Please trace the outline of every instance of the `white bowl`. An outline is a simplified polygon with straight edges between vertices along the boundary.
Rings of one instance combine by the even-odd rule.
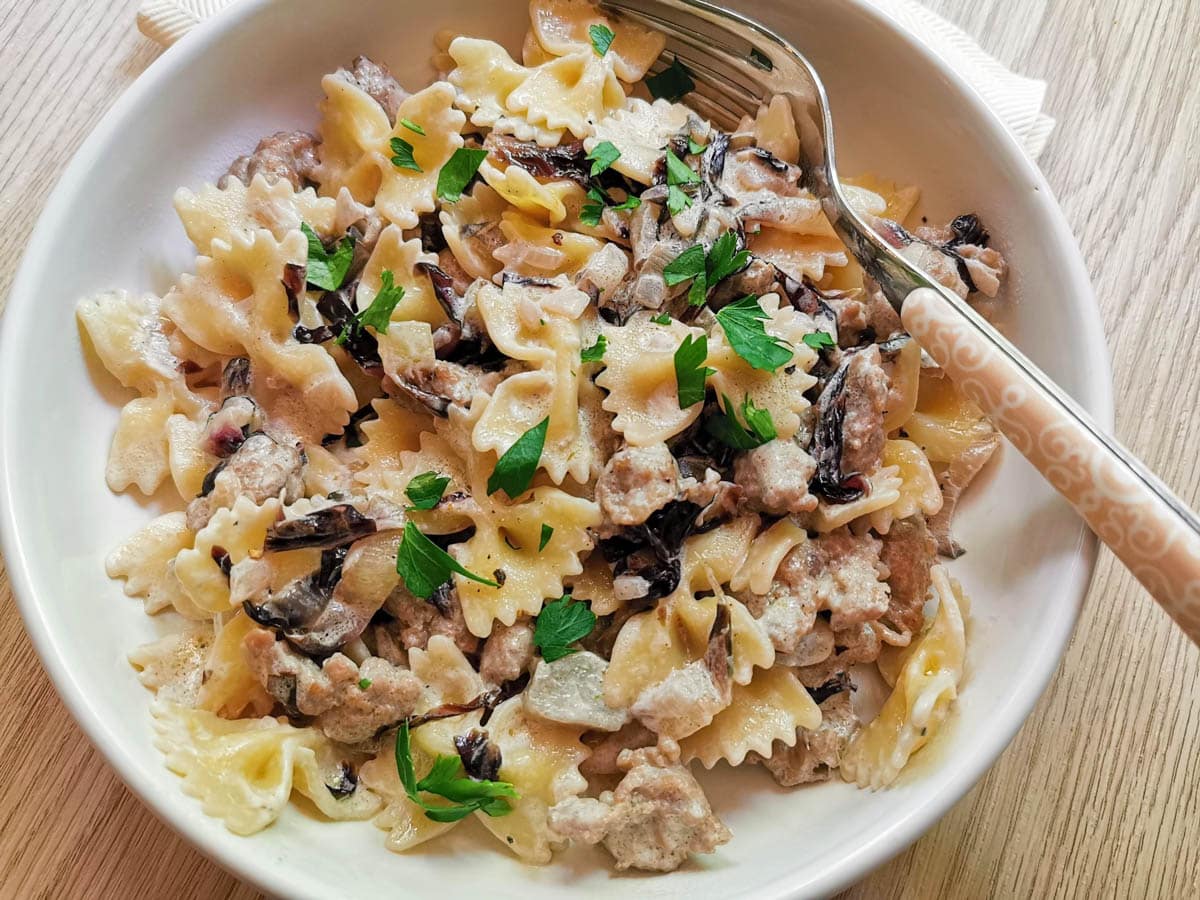
[[[123,392],[82,351],[73,311],[78,296],[112,286],[161,291],[195,259],[170,206],[175,188],[214,179],[230,159],[276,128],[314,126],[320,76],[362,52],[388,63],[408,87],[428,82],[432,36],[446,26],[518,47],[526,22],[522,0],[447,0],[438,4],[367,0],[348,5],[318,0],[243,0],[164,54],[138,79],[81,147],[41,216],[11,294],[0,353],[0,532],[9,572],[29,632],[66,705],[130,787],[165,820],[222,865],[271,892],[297,897],[504,894],[552,898],[568,886],[603,895],[770,897],[822,895],[845,886],[916,839],[980,778],[1020,727],[1059,662],[1088,584],[1096,545],[1064,503],[1010,448],[971,499],[957,529],[969,553],[952,567],[973,598],[969,672],[955,719],[890,790],[869,794],[839,782],[791,791],[776,788],[760,769],[718,770],[704,778],[735,839],[717,853],[668,876],[615,876],[589,852],[573,851],[544,869],[523,866],[473,824],[407,856],[388,854],[370,823],[323,823],[292,807],[275,826],[251,838],[236,838],[186,797],[152,745],[147,694],[124,659],[128,650],[168,629],[169,623],[149,618],[104,575],[102,560],[117,540],[142,525],[163,503],[109,494],[103,483],[105,456]],[[1021,346],[1105,425],[1111,424],[1110,376],[1099,318],[1076,246],[1044,180],[975,93],[902,29],[860,0],[744,0],[735,5],[793,40],[820,69],[831,94],[843,172],[872,171],[921,186],[931,221],[969,210],[979,213],[1010,261],[1011,332]]]

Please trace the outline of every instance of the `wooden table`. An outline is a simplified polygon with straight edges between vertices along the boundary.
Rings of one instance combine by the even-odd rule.
[[[930,0],[930,5],[976,34],[1005,64],[1050,82],[1047,108],[1060,122],[1041,163],[1078,237],[1100,300],[1115,371],[1120,436],[1194,506],[1199,503],[1200,377],[1195,361],[1200,341],[1200,190],[1200,82],[1194,67],[1200,22],[1192,0]],[[987,777],[922,840],[845,895],[849,897],[1200,897],[1200,652],[1183,638],[1106,551],[1102,553],[1086,609],[1066,661],[1027,724]],[[20,625],[6,577],[0,574],[0,897],[72,898],[257,897],[183,842],[142,807],[95,752],[59,701]],[[63,165],[106,109],[158,53],[133,28],[136,0],[3,0],[0,35],[0,295],[5,297],[25,240]]]

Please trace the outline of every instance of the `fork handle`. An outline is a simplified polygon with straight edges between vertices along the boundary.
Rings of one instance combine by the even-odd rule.
[[[1193,640],[1200,645],[1200,532],[1195,515],[1121,446],[1101,431],[1079,407],[1047,386],[1048,379],[996,331],[976,316],[967,316],[940,292],[922,287],[907,296],[900,312],[905,328],[1006,437],[1071,504],[1088,525]]]

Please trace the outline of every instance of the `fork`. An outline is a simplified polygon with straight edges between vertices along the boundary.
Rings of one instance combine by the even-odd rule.
[[[665,34],[668,52],[691,72],[697,88],[688,96],[692,107],[727,129],[776,95],[785,97],[790,104],[800,140],[802,183],[819,201],[834,230],[898,312],[906,330],[1076,511],[1195,643],[1200,644],[1200,519],[1029,359],[964,301],[901,256],[850,207],[837,175],[832,120],[824,87],[814,68],[789,42],[755,21],[699,0],[601,0],[600,6]]]

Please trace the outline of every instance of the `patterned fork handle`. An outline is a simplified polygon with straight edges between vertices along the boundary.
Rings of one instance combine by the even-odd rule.
[[[1028,377],[1013,360],[937,291],[922,288],[908,295],[900,312],[905,328],[1032,464],[1069,501],[1092,530],[1106,544],[1196,644],[1200,644],[1200,535],[1194,516],[1159,480],[1131,461],[1128,453],[1097,438],[1069,407]]]

